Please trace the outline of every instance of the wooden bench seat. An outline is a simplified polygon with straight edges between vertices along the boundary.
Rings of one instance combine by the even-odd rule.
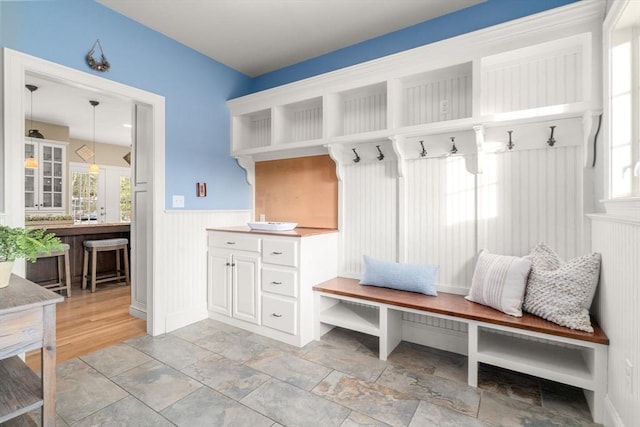
[[[316,300],[314,305],[316,312],[315,339],[319,338],[335,326],[354,330],[379,337],[380,358],[384,361],[403,338],[403,312],[414,313],[466,323],[467,329],[468,384],[477,387],[478,363],[485,363],[583,388],[595,422],[602,422],[607,381],[607,347],[610,341],[597,323],[593,322],[594,332],[590,333],[567,328],[527,313],[518,318],[467,300],[461,295],[439,292],[437,297],[380,287],[360,285],[357,279],[338,277],[312,287]]]

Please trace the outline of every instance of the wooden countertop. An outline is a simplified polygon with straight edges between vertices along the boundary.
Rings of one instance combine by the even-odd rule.
[[[39,226],[39,228],[43,228],[59,236],[68,236],[90,234],[99,234],[121,232],[126,232],[130,231],[130,223],[97,223],[91,224],[82,223],[78,224],[67,224],[47,226]]]
[[[207,231],[216,231],[240,233],[253,234],[282,236],[305,237],[339,232],[337,229],[321,228],[310,228],[298,227],[293,230],[287,231],[276,231],[254,230],[246,226],[238,226],[236,227],[206,228]]]

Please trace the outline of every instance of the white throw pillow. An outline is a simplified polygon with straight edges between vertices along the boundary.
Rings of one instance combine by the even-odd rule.
[[[510,315],[518,317],[522,316],[522,307],[525,289],[531,265],[531,260],[524,258],[492,254],[485,250],[481,250],[474,273],[469,294],[465,299],[481,304],[486,305]]]
[[[527,285],[523,307],[526,311],[563,326],[588,332],[593,332],[589,315],[589,311],[595,292],[599,278],[600,264],[600,254],[594,253],[576,258],[564,263],[552,249],[542,243],[533,249],[530,255],[532,262],[532,268]]]

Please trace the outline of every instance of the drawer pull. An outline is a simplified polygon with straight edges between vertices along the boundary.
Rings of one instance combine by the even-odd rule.
[[[281,318],[282,316],[281,314],[273,313],[270,315],[277,318]]]
[[[278,252],[274,251],[273,253],[272,251],[272,255],[280,255],[284,254],[282,252]]]
[[[227,241],[226,244],[229,245],[235,245],[235,242],[233,241]]]
[[[281,285],[282,283],[283,282],[274,281],[270,282],[274,285]]]

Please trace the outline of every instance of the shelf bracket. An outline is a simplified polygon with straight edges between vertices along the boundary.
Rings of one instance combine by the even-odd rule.
[[[239,165],[241,167],[245,170],[247,183],[251,186],[253,186],[255,181],[255,162],[252,157],[245,156],[241,156],[236,158]]]
[[[465,158],[466,165],[467,171],[473,174],[479,174],[483,173],[484,159],[485,128],[484,125],[474,125],[473,128],[475,135],[476,148],[476,152],[474,156],[469,156]]]
[[[344,169],[343,163],[344,155],[344,146],[340,144],[329,144],[325,146],[331,159],[335,162],[336,168],[336,175],[337,179],[341,182],[343,181]]]
[[[406,157],[402,150],[401,146],[404,140],[403,136],[396,135],[390,137],[392,148],[395,154],[397,161],[397,169],[398,177],[403,178],[406,174],[406,163],[405,159]]]

